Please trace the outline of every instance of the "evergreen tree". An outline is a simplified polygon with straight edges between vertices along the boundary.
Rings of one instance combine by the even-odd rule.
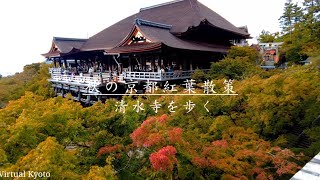
[[[285,34],[291,34],[295,24],[300,22],[302,21],[303,13],[301,7],[298,6],[298,4],[294,4],[291,0],[288,0],[285,4],[283,15],[279,18],[280,24],[281,29],[282,27],[282,33]]]
[[[294,22],[293,26],[294,25],[303,21],[303,11],[301,7],[299,6],[297,5],[299,4],[294,4],[293,7],[293,24]]]
[[[314,22],[319,21],[320,17],[320,7],[319,0],[304,0],[303,4],[304,8],[305,11],[307,16],[306,15],[306,20],[312,20],[312,23],[316,23]]]
[[[280,24],[281,29],[282,27],[282,31],[284,34],[291,33],[292,29],[293,19],[293,7],[294,5],[291,0],[289,0],[285,3],[283,15],[279,18]]]
[[[319,1],[317,0],[304,0],[303,4],[305,13],[304,16],[305,27],[311,29],[311,35],[315,37],[313,38],[318,38],[317,35],[319,35],[320,25],[319,26],[320,16],[320,8]]]

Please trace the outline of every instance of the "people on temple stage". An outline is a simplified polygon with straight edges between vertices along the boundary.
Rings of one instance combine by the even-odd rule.
[[[103,82],[102,71],[100,71],[99,74],[99,79],[101,82],[102,84]]]
[[[163,73],[165,73],[165,69],[163,65],[162,64],[161,71]]]
[[[64,68],[63,74],[66,75],[67,75],[68,72],[66,68]]]
[[[109,82],[111,82],[113,78],[112,72],[110,68],[109,69]]]
[[[93,67],[90,67],[89,70],[90,77],[93,77],[93,73],[94,71]]]

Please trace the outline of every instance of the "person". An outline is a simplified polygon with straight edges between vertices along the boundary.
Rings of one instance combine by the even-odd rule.
[[[109,70],[109,82],[111,82],[113,78],[112,72],[110,68]]]
[[[91,67],[90,66],[89,71],[90,77],[93,77],[93,68]]]
[[[165,70],[163,65],[161,68],[161,73],[165,73]]]
[[[173,71],[173,67],[171,66],[170,65],[168,71],[171,77],[172,76],[173,77],[174,72]]]
[[[102,85],[103,81],[102,71],[99,72],[99,78]]]

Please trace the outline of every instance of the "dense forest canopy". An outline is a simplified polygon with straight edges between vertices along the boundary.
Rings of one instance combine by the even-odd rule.
[[[222,60],[212,64],[208,74],[198,70],[193,77],[197,83],[197,92],[201,94],[204,81],[208,80],[215,84],[215,90],[221,92],[225,91],[223,83],[227,79],[233,79],[233,89],[239,95],[235,96],[165,96],[125,97],[121,98],[132,108],[139,102],[144,104],[144,111],[139,112],[129,107],[125,113],[116,111],[117,99],[108,99],[105,103],[99,102],[89,107],[84,107],[70,96],[66,98],[54,97],[49,81],[48,64],[34,64],[26,66],[23,72],[0,79],[0,171],[29,171],[50,172],[50,179],[186,179],[192,178],[199,179],[288,179],[320,150],[320,82],[319,63],[315,57],[313,64],[308,66],[292,66],[285,70],[263,70],[258,67],[260,56],[256,50],[246,47],[232,47],[227,56]],[[288,60],[296,61],[295,56],[319,56],[319,5],[317,1],[305,0],[303,7],[287,2],[284,15],[280,18],[282,23],[284,44],[282,50]],[[190,113],[184,106],[189,100],[196,105]],[[156,114],[151,105],[156,100],[162,106]],[[174,101],[177,107],[173,113],[167,108]],[[209,112],[203,106],[206,101]],[[178,90],[183,91],[182,86]]]
[[[320,146],[319,136],[320,76],[317,65],[291,67],[284,71],[265,71],[256,67],[255,60],[258,56],[251,49],[234,47],[225,59],[212,65],[210,74],[198,73],[198,88],[203,85],[202,79],[212,79],[218,91],[224,91],[223,80],[231,78],[235,79],[233,86],[238,96],[199,96],[177,97],[169,96],[138,98],[122,97],[132,108],[138,101],[145,104],[145,110],[138,113],[133,109],[128,108],[126,113],[116,112],[116,99],[110,99],[103,103],[97,103],[90,107],[85,107],[69,98],[53,97],[48,80],[48,65],[36,64],[26,67],[25,72],[0,80],[3,92],[12,87],[10,83],[2,84],[10,79],[20,82],[29,71],[34,73],[18,88],[25,92],[22,97],[11,96],[12,100],[0,111],[0,170],[12,171],[25,170],[49,171],[54,179],[68,178],[79,179],[105,178],[109,179],[181,178],[197,177],[209,179],[218,178],[229,179],[233,178],[246,179],[256,179],[289,178],[311,157],[318,153]],[[162,108],[156,114],[150,105],[155,99],[161,103]],[[183,105],[189,100],[197,106],[189,114]],[[175,112],[170,112],[167,108],[173,100],[178,106]],[[203,103],[208,101],[208,113],[203,107]],[[218,71],[219,67],[223,67],[223,71]],[[241,71],[235,70],[241,67]]]

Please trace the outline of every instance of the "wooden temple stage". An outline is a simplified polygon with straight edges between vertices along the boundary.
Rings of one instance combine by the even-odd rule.
[[[49,69],[51,76],[49,80],[54,88],[57,95],[65,96],[66,93],[71,93],[75,100],[82,101],[89,103],[93,101],[109,98],[105,96],[84,96],[84,94],[95,94],[100,93],[104,94],[121,93],[125,93],[129,85],[135,84],[140,93],[143,93],[142,84],[149,82],[156,82],[161,86],[168,81],[171,83],[182,82],[187,79],[191,79],[192,74],[198,69],[206,71],[210,68],[211,63],[220,60],[229,50],[233,43],[250,38],[250,35],[245,30],[236,27],[219,15],[207,7],[196,0],[177,0],[144,8],[141,8],[139,12],[116,23],[87,39],[54,37],[49,52],[44,54],[48,62],[52,63],[53,67]],[[117,91],[110,91],[107,86],[111,83],[117,83]]]

